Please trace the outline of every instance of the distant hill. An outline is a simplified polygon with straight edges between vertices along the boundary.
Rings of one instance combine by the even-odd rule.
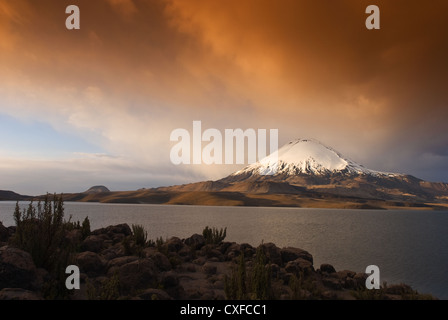
[[[103,193],[110,192],[110,191],[107,187],[100,185],[98,186],[93,186],[86,191],[82,193],[90,194]]]
[[[15,201],[26,200],[31,198],[30,196],[22,195],[16,193],[12,191],[8,191],[0,190],[0,201]]]
[[[257,206],[274,206],[330,208],[377,209],[415,208],[438,209],[446,210],[448,206],[448,184],[428,182],[409,175],[376,171],[364,167],[317,141],[312,139],[297,139],[280,148],[277,152],[222,179],[215,181],[206,181],[188,184],[148,189],[141,189],[136,191],[109,192],[107,188],[101,186],[93,187],[84,193],[64,195],[66,200],[75,201],[120,203],[142,203],[196,205]]]

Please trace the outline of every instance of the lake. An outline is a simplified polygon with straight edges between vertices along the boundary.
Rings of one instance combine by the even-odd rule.
[[[381,282],[394,283],[405,283],[422,293],[430,293],[441,299],[448,299],[448,242],[446,238],[448,234],[448,212],[444,211],[372,210],[352,210],[330,209],[235,207],[185,206],[81,203],[65,203],[66,218],[72,215],[72,220],[82,220],[88,215],[92,229],[123,223],[143,225],[148,232],[149,238],[178,236],[185,239],[195,233],[201,233],[205,226],[221,228],[227,227],[227,241],[250,244],[256,246],[263,242],[272,242],[281,247],[290,246],[305,249],[313,255],[315,269],[323,263],[330,263],[338,270],[346,269],[361,272],[369,265],[376,265],[380,268]],[[6,226],[14,225],[13,216],[15,202],[0,202],[0,219]]]

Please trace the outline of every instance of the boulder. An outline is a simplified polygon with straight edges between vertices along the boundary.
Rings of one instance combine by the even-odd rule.
[[[353,278],[354,283],[354,287],[355,289],[360,288],[366,288],[365,283],[367,279],[368,275],[365,273],[357,273]]]
[[[22,250],[8,246],[0,247],[0,289],[7,288],[11,288],[34,289],[34,283],[36,279],[36,267],[30,254]]]
[[[271,243],[266,243],[261,245],[265,253],[268,260],[273,264],[281,265],[282,263],[281,250],[275,244]]]
[[[96,235],[105,234],[109,236],[109,238],[113,238],[114,234],[123,234],[124,236],[128,236],[132,234],[131,228],[130,228],[128,224],[124,223],[126,224],[122,224],[111,226],[109,226],[105,228],[97,229],[91,232],[91,234]]]
[[[230,261],[240,256],[242,252],[241,247],[239,244],[235,243],[231,243],[227,248],[225,254],[225,256],[226,260]]]
[[[193,256],[193,252],[192,248],[188,247],[189,246],[185,246],[178,251],[178,255],[182,258],[183,261],[191,261],[191,260]]]
[[[137,290],[146,289],[157,284],[158,281],[157,276],[157,271],[154,262],[150,259],[144,258],[126,264],[118,268],[117,270],[121,288],[124,292],[129,293]]]
[[[343,271],[338,271],[337,274],[340,279],[353,278],[356,274],[356,272],[348,270],[341,270]]]
[[[124,246],[120,243],[119,243],[101,251],[101,255],[103,256],[105,260],[109,261],[114,259],[120,257],[126,256],[126,250]]]
[[[80,273],[85,273],[90,276],[96,276],[104,272],[105,266],[99,255],[96,253],[88,251],[86,251],[78,254],[76,258],[77,264],[80,269]]]
[[[322,281],[323,285],[331,289],[336,290],[342,290],[343,286],[343,285],[339,279],[331,277],[325,277],[327,278],[323,278]]]
[[[241,251],[244,253],[245,257],[250,257],[254,255],[256,251],[256,249],[252,246],[250,244],[244,243],[240,245]]]
[[[337,274],[332,274],[332,276],[334,276],[338,278],[346,289],[356,289],[356,281],[353,279],[356,274],[357,273],[352,271],[346,270],[342,270],[344,271],[339,271],[335,273]]]
[[[228,250],[234,243],[230,242],[222,242],[218,247],[217,249],[220,251],[221,251],[222,254],[226,254],[226,253]]]
[[[179,279],[177,273],[173,272],[174,271],[169,271],[162,275],[161,284],[162,284],[164,288],[170,288],[175,287],[179,285]]]
[[[138,257],[136,256],[122,256],[124,257],[119,257],[112,259],[108,262],[108,269],[121,267],[122,266],[128,263],[138,260]]]
[[[138,296],[143,300],[172,300],[172,298],[164,291],[163,290],[150,288],[146,290]]]
[[[206,252],[206,257],[209,259],[216,258],[216,260],[221,261],[225,260],[224,259],[224,257],[221,252],[222,251],[220,251],[216,249],[211,249]]]
[[[202,269],[205,274],[210,275],[216,274],[217,270],[217,266],[214,264],[208,262],[203,265]]]
[[[0,221],[0,242],[4,242],[8,241],[9,237],[9,232],[8,228],[6,228]]]
[[[299,258],[306,260],[307,260],[313,264],[313,259],[312,255],[308,252],[298,248],[289,247],[285,248],[281,248],[281,256],[283,264],[286,265],[288,262],[293,261]]]
[[[323,272],[330,274],[335,273],[336,273],[336,271],[334,267],[332,265],[328,264],[322,264],[320,267],[320,271]]]
[[[42,296],[34,292],[27,290],[19,288],[7,288],[0,290],[0,300],[43,300]]]
[[[98,253],[104,248],[104,240],[101,236],[97,235],[90,235],[83,241],[81,245],[81,249],[84,251],[88,251]]]
[[[299,258],[292,261],[290,261],[286,264],[285,268],[286,272],[295,274],[297,277],[301,272],[305,275],[309,275],[315,271],[311,262],[302,258]]]
[[[173,237],[169,239],[168,239],[164,245],[163,244],[163,248],[167,250],[167,252],[178,252],[186,245],[177,237]]]
[[[189,246],[195,250],[198,250],[202,248],[205,244],[205,238],[201,235],[197,234],[193,234],[192,236],[186,239],[185,239],[184,243]]]
[[[158,270],[163,271],[168,271],[172,269],[172,266],[170,260],[163,254],[159,252],[157,252],[152,255],[152,256],[149,257],[154,261],[154,263]]]

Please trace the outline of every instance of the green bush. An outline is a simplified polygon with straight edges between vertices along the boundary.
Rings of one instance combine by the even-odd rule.
[[[116,272],[113,276],[102,281],[97,287],[87,280],[87,294],[88,300],[116,300],[120,297],[119,286],[119,278]]]
[[[274,298],[272,287],[271,270],[266,264],[267,259],[263,248],[260,246],[257,250],[253,265],[249,272],[246,269],[245,259],[244,254],[241,254],[239,260],[238,267],[233,269],[230,277],[226,276],[224,279],[226,298],[232,300],[266,300]]]
[[[91,233],[91,231],[90,222],[88,217],[86,217],[83,222],[81,226],[81,230],[82,238],[84,239],[88,237]]]
[[[206,244],[219,244],[226,238],[226,234],[227,228],[222,229],[222,228],[219,230],[213,227],[214,228],[209,228],[207,225],[203,231],[203,234]]]
[[[30,253],[36,266],[47,270],[51,276],[51,280],[44,285],[43,291],[44,297],[51,299],[56,299],[65,298],[69,295],[69,291],[65,288],[65,270],[68,265],[72,264],[73,253],[76,251],[77,245],[69,242],[66,238],[66,233],[74,228],[78,225],[64,219],[64,209],[62,197],[55,196],[51,199],[48,193],[43,202],[39,201],[35,206],[32,200],[27,208],[21,211],[17,202],[14,213],[14,218],[16,225],[16,231],[14,235],[10,240],[12,245]]]
[[[229,278],[226,274],[224,280],[225,288],[225,292],[227,299],[234,300],[244,300],[248,298],[247,295],[246,272],[246,268],[244,254],[241,254],[239,260],[237,269],[234,268],[230,277]]]
[[[136,245],[139,246],[144,247],[148,245],[147,237],[147,233],[142,225],[136,225],[132,224],[132,230],[133,238],[134,240]]]
[[[253,268],[251,274],[251,287],[252,291],[253,299],[258,300],[267,300],[272,298],[271,279],[271,271],[270,267],[266,265],[267,260],[266,255],[261,245],[257,249]]]

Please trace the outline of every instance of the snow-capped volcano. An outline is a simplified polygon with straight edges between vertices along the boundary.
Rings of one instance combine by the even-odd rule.
[[[264,158],[258,162],[250,165],[241,170],[234,173],[233,176],[244,175],[295,175],[300,174],[323,175],[340,173],[349,174],[364,174],[378,176],[395,176],[396,174],[381,172],[368,169],[343,156],[338,152],[314,139],[299,139],[290,142],[282,147],[277,151]]]

